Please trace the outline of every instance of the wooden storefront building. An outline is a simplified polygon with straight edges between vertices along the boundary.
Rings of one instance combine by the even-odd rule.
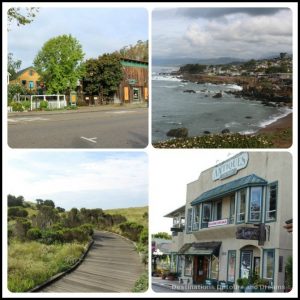
[[[116,98],[123,103],[133,103],[144,102],[148,101],[148,62],[129,59],[121,59],[121,63],[123,68],[124,75],[123,79],[120,84],[119,88],[116,94]]]

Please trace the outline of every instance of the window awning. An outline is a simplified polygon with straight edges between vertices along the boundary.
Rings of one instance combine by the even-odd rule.
[[[201,243],[190,243],[184,244],[178,252],[178,254],[187,255],[214,255],[218,256],[219,254],[219,250],[222,242],[203,242]]]
[[[235,180],[212,189],[205,192],[191,202],[192,207],[193,206],[203,202],[206,201],[221,197],[238,190],[249,186],[262,185],[267,185],[267,181],[262,178],[259,177],[254,174],[252,174]]]

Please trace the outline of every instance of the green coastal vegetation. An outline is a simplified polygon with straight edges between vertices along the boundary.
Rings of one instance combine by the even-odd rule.
[[[25,201],[24,196],[18,196],[8,195],[8,289],[12,292],[25,292],[41,284],[54,275],[67,270],[75,264],[86,250],[91,240],[94,230],[101,230],[115,232],[130,239],[136,243],[136,249],[140,253],[144,263],[147,265],[148,255],[148,216],[147,207],[123,209],[128,215],[133,216],[130,221],[126,219],[126,214],[122,215],[122,209],[109,213],[99,208],[92,209],[82,208],[81,209],[73,208],[68,211],[61,207],[56,206],[52,200],[46,200],[38,199],[34,202]],[[142,291],[148,288],[148,279],[143,281],[144,274],[135,287],[135,291]],[[143,219],[143,225],[138,222]]]

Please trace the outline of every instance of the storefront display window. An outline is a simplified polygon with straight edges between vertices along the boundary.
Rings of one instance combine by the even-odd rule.
[[[248,251],[244,250],[246,251],[241,251],[240,266],[240,277],[243,278],[249,278],[249,277],[251,274],[251,269],[252,255],[252,251]]]
[[[268,250],[264,249],[263,252],[263,278],[273,280],[274,272],[274,266],[275,250],[273,249]]]
[[[185,255],[185,260],[184,275],[187,276],[192,276],[192,256],[188,255],[186,257]]]
[[[211,265],[211,270],[210,275],[211,279],[218,279],[219,267],[219,261],[218,257],[214,256],[212,256]]]
[[[236,251],[234,250],[229,250],[228,253],[228,260],[227,277],[227,281],[231,282],[235,282],[235,275],[236,257]]]

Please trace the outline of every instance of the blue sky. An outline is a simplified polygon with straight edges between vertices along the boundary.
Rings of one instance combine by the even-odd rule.
[[[113,208],[138,207],[148,205],[148,159],[147,154],[132,152],[72,152],[42,151],[20,152],[10,151],[8,155],[8,166],[6,174],[7,186],[7,193],[17,196],[22,195],[27,201],[34,201],[39,198],[42,199],[51,199],[57,204],[55,205],[69,209],[73,207],[100,208],[106,209]]]
[[[97,57],[102,54],[112,52],[118,50],[127,45],[134,44],[139,40],[148,40],[148,10],[141,8],[105,8],[101,7],[87,8],[53,8],[41,7],[33,22],[24,26],[17,26],[13,22],[8,33],[8,52],[12,52],[15,59],[22,60],[21,68],[25,68],[32,65],[34,58],[45,42],[56,36],[64,34],[69,34],[78,39],[82,46],[85,54],[85,58]]]
[[[259,58],[265,57],[272,54],[279,54],[279,52],[292,52],[292,10],[285,8],[259,7],[219,7],[215,8],[203,7],[193,8],[173,8],[155,9],[152,14],[152,55],[156,58],[204,58],[231,57],[244,59]]]

